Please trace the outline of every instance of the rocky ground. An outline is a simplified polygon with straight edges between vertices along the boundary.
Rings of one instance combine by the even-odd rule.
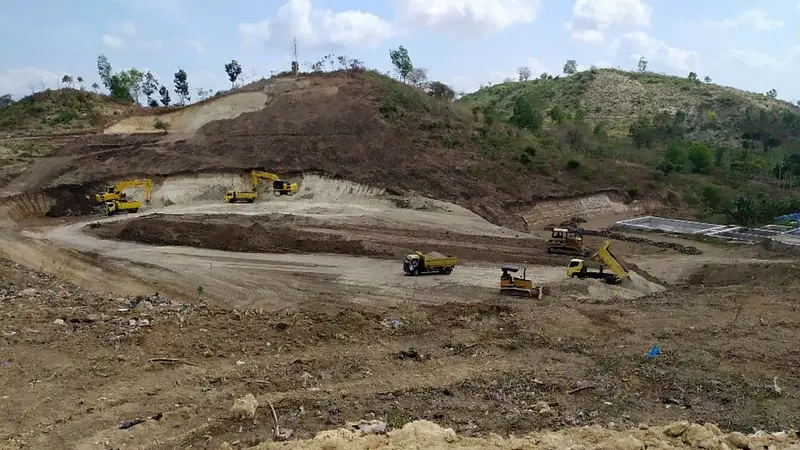
[[[587,285],[563,286],[543,301],[495,298],[495,294],[472,289],[472,303],[361,305],[339,298],[271,313],[252,309],[238,310],[208,302],[201,291],[182,298],[166,298],[163,294],[131,297],[91,293],[56,278],[3,260],[0,266],[0,345],[2,382],[0,439],[7,448],[171,448],[175,447],[216,448],[225,441],[239,448],[271,439],[269,407],[260,407],[253,418],[243,421],[230,410],[236,399],[250,392],[261,405],[271,402],[282,426],[292,430],[297,439],[362,418],[382,419],[392,431],[415,419],[432,420],[465,436],[451,445],[478,445],[468,438],[493,434],[521,436],[538,430],[600,424],[613,430],[684,419],[715,423],[726,432],[791,429],[797,422],[799,381],[793,337],[800,326],[800,313],[791,289],[798,281],[796,270],[778,265],[754,268],[731,281],[722,268],[708,266],[687,286],[621,303],[617,300],[578,301],[570,289],[586,289]],[[643,429],[629,436],[645,443],[650,433]],[[612,431],[598,432],[608,440],[624,436]],[[646,356],[655,344],[662,350],[658,357]],[[706,440],[717,436],[695,428]],[[564,431],[573,440],[583,431]],[[404,439],[398,430],[387,439]]]

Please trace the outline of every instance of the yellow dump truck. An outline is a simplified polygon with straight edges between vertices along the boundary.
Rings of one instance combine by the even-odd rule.
[[[591,278],[604,280],[607,284],[617,284],[630,277],[630,272],[626,269],[622,263],[610,250],[610,244],[607,240],[604,245],[592,256],[593,260],[597,261],[600,265],[599,271],[588,268],[584,260],[580,259],[572,259],[567,268],[566,274],[567,278]]]
[[[418,251],[406,256],[403,261],[403,270],[406,274],[415,275],[437,273],[449,275],[457,263],[457,257],[444,255],[438,252],[431,252],[426,254],[422,252]]]
[[[137,212],[142,205],[139,201],[112,200],[105,202],[105,211],[108,216],[113,215],[121,213],[133,213]]]
[[[228,203],[241,203],[243,202],[252,203],[256,200],[257,196],[257,192],[253,191],[229,191],[225,193],[225,198]]]

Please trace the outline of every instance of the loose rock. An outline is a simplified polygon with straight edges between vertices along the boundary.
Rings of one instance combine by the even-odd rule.
[[[255,397],[252,393],[249,393],[244,396],[236,400],[231,409],[231,411],[234,417],[240,420],[250,420],[254,418],[258,407],[258,403]]]

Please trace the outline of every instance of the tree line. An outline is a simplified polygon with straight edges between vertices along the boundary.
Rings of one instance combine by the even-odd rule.
[[[169,88],[163,84],[149,71],[144,73],[135,68],[114,72],[110,63],[106,56],[102,54],[97,57],[97,68],[99,77],[104,86],[109,92],[111,97],[123,101],[140,104],[140,97],[142,93],[146,98],[147,105],[151,107],[165,106],[170,106],[172,101]],[[183,106],[191,101],[191,95],[188,74],[184,69],[180,68],[173,74],[173,91],[178,97],[177,106]],[[242,73],[242,67],[235,59],[225,65],[224,69],[233,88],[237,80]],[[197,94],[201,100],[213,95],[213,91],[198,87]],[[154,97],[157,93],[159,98]]]

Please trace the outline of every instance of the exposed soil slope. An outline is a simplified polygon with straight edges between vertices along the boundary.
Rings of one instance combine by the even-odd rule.
[[[266,80],[236,92],[189,106],[180,112],[131,118],[109,128],[107,132],[146,132],[150,143],[121,134],[107,134],[65,147],[53,155],[65,158],[59,170],[51,169],[50,185],[87,182],[136,175],[160,176],[186,172],[263,168],[286,175],[316,171],[395,191],[411,190],[460,204],[497,223],[522,225],[522,220],[510,211],[544,196],[612,188],[623,189],[646,178],[646,168],[620,164],[615,177],[589,171],[570,172],[560,167],[561,155],[544,155],[542,163],[554,167],[543,176],[519,158],[528,142],[524,136],[501,125],[491,129],[476,121],[469,109],[433,98],[373,72],[357,73],[335,73]],[[166,137],[152,133],[154,121],[163,119],[174,126]],[[253,99],[266,99],[266,104],[258,111]]]

